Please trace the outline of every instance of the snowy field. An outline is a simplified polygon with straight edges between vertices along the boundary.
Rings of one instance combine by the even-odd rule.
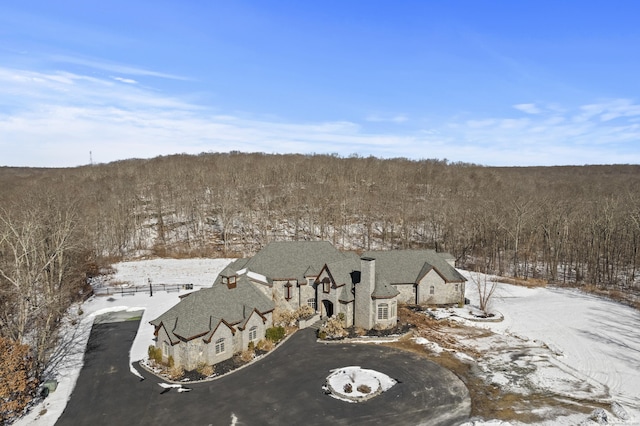
[[[513,351],[496,349],[489,344],[476,348],[487,354],[490,366],[491,381],[500,386],[522,387],[527,384],[518,383],[518,375],[501,374],[501,365],[511,366],[511,372],[536,368],[530,376],[531,386],[576,399],[594,400],[609,404],[616,402],[625,408],[629,418],[625,420],[609,415],[609,424],[640,424],[640,312],[632,308],[572,289],[528,288],[499,283],[489,310],[501,313],[505,319],[500,322],[490,322],[472,325],[484,327],[504,336],[507,343],[509,339],[519,342],[506,346],[524,348],[515,357]],[[478,298],[473,281],[467,282],[467,295],[472,304],[477,304]],[[565,424],[575,424],[570,418]],[[461,271],[468,279],[469,272]],[[548,424],[559,424],[558,420]]]
[[[500,284],[491,308],[504,314],[504,321],[495,323],[477,323],[461,320],[476,327],[486,327],[504,337],[518,342],[518,347],[527,349],[514,360],[513,353],[506,350],[497,350],[494,341],[474,341],[476,348],[487,355],[493,368],[486,371],[488,380],[503,386],[523,387],[517,373],[531,367],[534,371],[530,375],[531,385],[562,395],[599,401],[609,404],[614,401],[622,405],[630,417],[625,421],[611,415],[610,424],[640,425],[640,313],[628,307],[576,291],[538,288],[531,289],[504,284]],[[153,327],[147,323],[179,301],[179,296],[188,291],[154,293],[153,297],[143,293],[127,296],[93,297],[82,305],[71,310],[60,349],[50,373],[59,383],[57,390],[16,424],[21,425],[53,426],[61,414],[70,396],[83,363],[83,355],[94,318],[101,313],[112,311],[136,312],[144,310],[139,330],[130,352],[131,362],[146,358],[148,345],[152,344]],[[211,285],[220,271],[234,259],[157,259],[115,264],[116,273],[108,279],[113,283],[143,285],[150,279],[155,283],[193,283],[195,288]],[[470,281],[467,285],[467,297],[474,303],[478,303],[473,285]],[[558,419],[545,424],[578,424],[574,419]],[[468,424],[507,424],[490,422]]]

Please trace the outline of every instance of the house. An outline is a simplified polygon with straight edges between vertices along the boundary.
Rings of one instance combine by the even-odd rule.
[[[386,281],[399,292],[397,299],[399,303],[426,305],[456,305],[464,302],[465,284],[466,280],[454,267],[455,259],[447,253],[437,253],[432,250],[397,250],[393,251],[372,251],[363,253],[362,257],[375,258],[377,269],[382,279]]]
[[[180,302],[149,323],[155,326],[156,346],[162,350],[163,360],[167,362],[169,357],[173,358],[175,364],[190,371],[202,364],[212,365],[229,358],[234,354],[248,348],[250,342],[256,342],[264,337],[266,329],[272,326],[272,315],[275,303],[256,288],[247,274],[237,275],[227,267],[221,273],[213,286],[190,293],[182,297]]]
[[[249,343],[264,338],[266,329],[272,326],[274,309],[294,310],[303,305],[310,305],[322,318],[340,316],[347,327],[354,326],[366,329],[379,328],[391,328],[397,324],[398,303],[449,305],[463,302],[465,278],[455,270],[451,255],[442,255],[432,250],[371,251],[359,255],[351,252],[341,252],[327,241],[300,242],[272,242],[251,258],[236,260],[221,272],[212,287],[188,294],[176,305],[150,323],[155,326],[156,346],[162,349],[163,358],[173,357],[175,364],[188,369],[196,368],[200,363],[214,364],[248,348]]]

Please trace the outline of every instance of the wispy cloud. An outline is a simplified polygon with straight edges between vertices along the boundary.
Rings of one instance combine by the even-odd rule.
[[[90,150],[95,161],[104,162],[133,157],[150,157],[175,153],[193,153],[234,150],[288,153],[327,153],[373,155],[384,157],[437,158],[491,165],[533,165],[611,163],[640,163],[640,154],[637,147],[640,142],[640,105],[627,98],[595,103],[574,108],[558,107],[538,107],[542,112],[520,118],[493,116],[476,116],[461,120],[453,118],[423,129],[392,126],[378,132],[369,131],[369,121],[298,122],[231,113],[220,107],[207,107],[126,81],[126,77],[97,77],[65,72],[36,72],[0,67],[0,165],[71,166],[88,163]]]
[[[396,123],[405,123],[410,119],[406,115],[402,114],[391,115],[387,115],[371,114],[364,119],[369,122]]]
[[[138,82],[136,80],[127,78],[119,77],[112,77],[112,79],[113,79],[120,82],[128,84],[137,84]]]
[[[101,78],[62,71],[50,72],[40,72],[0,67],[0,106],[8,101],[21,104],[25,108],[32,108],[43,104],[84,106],[94,104],[118,106],[125,108],[163,108],[192,109],[198,107],[175,98],[129,84],[123,86],[114,80],[123,81],[116,78]]]
[[[528,114],[539,114],[542,112],[535,104],[531,103],[526,103],[522,104],[517,104],[513,106],[515,109],[519,110]]]
[[[154,77],[166,79],[187,81],[190,80],[188,77],[171,74],[158,71],[150,70],[144,68],[109,62],[101,60],[81,57],[60,55],[52,55],[48,57],[51,61],[63,64],[72,64],[84,66],[91,68],[118,74],[141,76]]]
[[[590,118],[596,116],[602,121],[608,121],[623,117],[636,117],[640,116],[640,105],[634,104],[630,99],[618,99],[607,102],[587,105],[586,105],[581,108],[587,118]]]

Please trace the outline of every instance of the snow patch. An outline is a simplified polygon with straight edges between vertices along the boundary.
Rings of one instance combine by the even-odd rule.
[[[413,340],[418,344],[423,346],[432,352],[439,354],[443,352],[444,350],[441,346],[434,342],[432,342],[427,339],[423,337],[415,337]]]
[[[350,366],[337,369],[331,370],[331,374],[327,377],[326,384],[323,388],[331,397],[345,401],[354,403],[370,399],[389,389],[398,382],[385,374],[374,370],[364,369],[358,366]]]

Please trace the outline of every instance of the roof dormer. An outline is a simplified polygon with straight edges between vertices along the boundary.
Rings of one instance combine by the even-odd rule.
[[[236,288],[237,282],[237,275],[231,275],[227,276],[225,275],[221,275],[221,280],[223,285],[225,285],[230,289]]]

